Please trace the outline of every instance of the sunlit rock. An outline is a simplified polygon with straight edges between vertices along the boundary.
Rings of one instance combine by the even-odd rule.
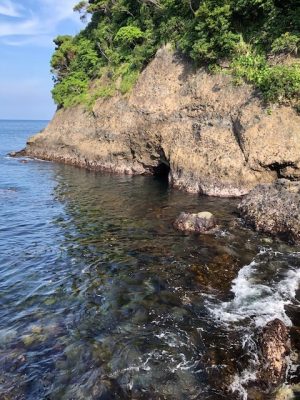
[[[206,233],[210,232],[217,226],[215,216],[209,212],[201,212],[193,214],[189,213],[182,212],[179,216],[174,223],[174,227],[178,230],[185,232]]]
[[[259,340],[259,344],[261,352],[261,369],[259,373],[259,381],[265,388],[274,388],[281,384],[284,380],[287,368],[287,360],[286,356],[290,353],[289,331],[283,322],[278,319],[269,322],[263,329]]]
[[[275,184],[269,185],[261,185],[252,190],[248,195],[244,197],[238,207],[241,215],[245,221],[257,230],[274,235],[278,235],[293,242],[299,242],[300,238],[300,220],[299,216],[300,204],[300,182],[291,182],[280,178]]]

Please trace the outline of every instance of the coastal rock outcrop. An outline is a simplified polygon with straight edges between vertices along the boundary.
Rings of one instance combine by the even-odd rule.
[[[275,388],[283,382],[284,380],[287,367],[287,360],[286,356],[290,353],[289,331],[282,321],[276,319],[269,322],[264,328],[261,334],[261,337],[259,342],[261,351],[261,368],[259,374],[259,382],[264,386],[268,388]]]
[[[279,177],[298,179],[300,172],[300,143],[299,138],[300,116],[288,106],[276,107],[271,111],[266,109],[252,87],[248,85],[233,86],[231,77],[224,74],[211,75],[203,69],[195,70],[190,62],[179,56],[167,46],[158,51],[151,63],[145,68],[132,92],[126,95],[117,94],[109,98],[97,100],[91,112],[82,105],[71,108],[58,110],[48,127],[42,132],[29,140],[23,155],[62,162],[92,169],[131,174],[159,174],[163,171],[169,175],[169,181],[172,186],[191,192],[217,196],[238,196],[246,194],[258,184],[272,182]]]
[[[216,226],[216,220],[213,214],[209,212],[189,213],[182,212],[179,216],[174,223],[174,227],[178,230],[185,232],[206,233],[211,232]]]
[[[280,179],[274,184],[260,185],[255,188],[248,194],[244,197],[238,206],[239,212],[246,222],[257,230],[274,235],[278,235],[293,242],[300,242],[300,182],[292,182],[285,179]]]

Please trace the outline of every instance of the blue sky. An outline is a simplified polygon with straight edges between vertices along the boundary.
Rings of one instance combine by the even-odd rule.
[[[0,119],[50,119],[55,111],[55,106],[52,100],[50,91],[53,85],[50,72],[50,59],[54,48],[53,38],[59,34],[76,34],[83,26],[78,16],[72,10],[78,0],[0,0]]]

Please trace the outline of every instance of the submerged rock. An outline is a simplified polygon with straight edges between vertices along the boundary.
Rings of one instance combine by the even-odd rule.
[[[259,341],[259,345],[261,353],[261,367],[258,376],[258,381],[264,388],[269,389],[275,388],[284,382],[287,366],[287,360],[286,356],[290,353],[289,330],[281,320],[275,319],[267,324],[263,329]]]
[[[194,214],[182,212],[179,216],[174,223],[174,227],[178,230],[185,232],[206,233],[211,232],[216,226],[216,220],[214,215],[209,212],[204,212],[194,213]]]
[[[226,253],[215,256],[209,263],[196,265],[195,264],[191,266],[191,270],[195,275],[195,280],[201,285],[223,291],[229,291],[232,285],[233,279],[237,276],[238,272],[241,267],[241,264],[237,258],[229,254]]]
[[[280,179],[275,184],[269,185],[262,185],[258,186],[245,196],[238,206],[239,212],[245,221],[257,230],[274,235],[276,234],[293,242],[300,242],[300,182],[291,182],[284,179]]]

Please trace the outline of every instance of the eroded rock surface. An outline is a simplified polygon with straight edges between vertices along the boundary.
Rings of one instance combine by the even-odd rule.
[[[185,232],[203,233],[207,233],[212,231],[216,226],[216,220],[214,216],[209,212],[189,213],[182,212],[179,216],[174,223],[174,227],[178,230]]]
[[[133,91],[128,96],[116,95],[108,99],[99,99],[90,113],[81,106],[58,111],[46,130],[30,139],[23,155],[62,162],[98,170],[105,170],[119,173],[136,174],[153,174],[162,164],[170,168],[169,181],[172,186],[192,192],[218,196],[239,196],[247,193],[258,184],[271,182],[282,176],[298,180],[300,169],[300,143],[299,139],[300,117],[290,107],[276,107],[271,114],[263,106],[249,85],[234,86],[229,75],[210,75],[203,70],[194,71],[190,63],[173,53],[168,47],[163,47],[141,75]]]
[[[289,331],[283,322],[278,319],[275,319],[267,324],[262,331],[260,341],[259,341],[261,352],[261,369],[259,375],[259,381],[267,388],[275,388],[279,385],[284,382],[287,366],[287,359],[286,357],[290,351],[289,335]]]
[[[241,215],[247,223],[253,226],[256,230],[268,233],[274,235],[276,234],[293,242],[300,242],[300,182],[291,182],[284,179],[280,179],[275,184],[263,185],[259,185],[243,198],[238,207]]]

